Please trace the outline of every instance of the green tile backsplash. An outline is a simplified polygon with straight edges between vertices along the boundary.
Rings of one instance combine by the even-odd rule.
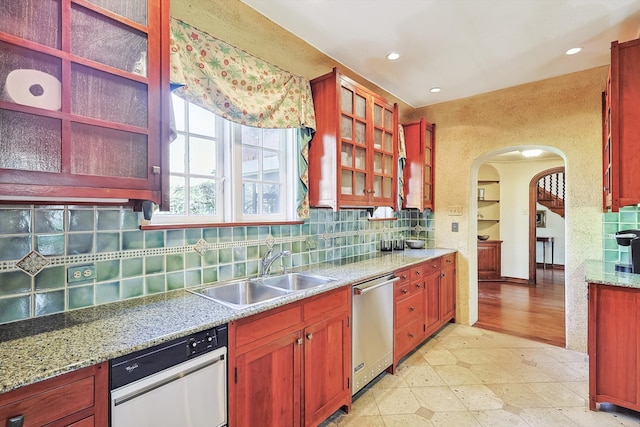
[[[369,222],[367,211],[354,209],[335,212],[329,209],[311,209],[310,217],[302,224],[266,226],[217,227],[143,231],[139,229],[139,214],[129,208],[77,206],[12,206],[0,209],[0,323],[4,323],[101,304],[259,274],[261,258],[271,246],[274,251],[289,250],[293,255],[275,261],[271,271],[278,272],[284,267],[294,267],[379,252],[380,240],[398,237],[425,239],[428,247],[435,247],[433,214],[414,211],[399,211],[395,220]],[[95,266],[97,278],[68,283],[67,268],[79,266]],[[625,221],[640,217],[635,211],[624,216]],[[618,245],[605,247],[618,257]],[[618,216],[609,215],[610,223],[618,223]]]

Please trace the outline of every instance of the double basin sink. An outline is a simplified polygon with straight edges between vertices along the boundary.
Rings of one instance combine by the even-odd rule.
[[[305,273],[289,273],[282,275],[251,279],[244,279],[191,291],[192,292],[235,309],[241,309],[276,299],[295,292],[303,291],[336,281],[337,279]]]

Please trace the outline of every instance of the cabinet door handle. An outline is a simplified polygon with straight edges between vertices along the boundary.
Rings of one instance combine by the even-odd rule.
[[[441,273],[440,277],[443,278],[445,277],[445,273]]]
[[[411,312],[415,311],[415,307],[412,306],[409,308],[410,312]]]
[[[302,338],[298,338],[297,341],[296,339],[297,345],[302,345],[303,341]]]
[[[6,427],[23,427],[24,421],[24,415],[18,415],[7,420],[7,422]]]
[[[412,333],[410,333],[408,334],[410,338],[414,338],[414,334]]]
[[[312,340],[313,339],[313,335],[312,333],[308,333],[310,334],[306,334],[308,335],[306,336],[308,340]]]
[[[417,288],[421,288],[421,283],[417,283],[416,286]]]
[[[409,291],[406,289],[402,289],[402,293],[405,294]]]

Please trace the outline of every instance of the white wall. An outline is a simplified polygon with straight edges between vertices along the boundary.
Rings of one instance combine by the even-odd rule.
[[[502,276],[516,278],[529,279],[529,187],[531,179],[539,173],[547,169],[565,165],[562,159],[555,160],[532,160],[513,162],[495,162],[489,163],[500,173],[500,235],[502,242]],[[564,234],[561,242],[557,241],[555,246],[564,248]]]
[[[558,265],[565,265],[565,255],[564,251],[565,245],[565,219],[558,214],[549,210],[543,205],[537,204],[537,210],[542,210],[546,211],[546,227],[536,229],[536,237],[554,237],[553,256],[553,264]],[[543,263],[543,242],[537,242],[536,247],[536,263]],[[551,243],[546,243],[546,263],[552,263]]]

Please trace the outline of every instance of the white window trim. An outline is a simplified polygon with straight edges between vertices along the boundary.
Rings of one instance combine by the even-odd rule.
[[[281,175],[282,194],[281,199],[282,213],[277,215],[243,214],[242,209],[241,185],[242,179],[242,144],[234,143],[239,137],[240,126],[216,116],[216,129],[222,130],[222,135],[215,135],[218,139],[217,150],[218,168],[222,168],[222,177],[216,180],[216,191],[217,197],[222,198],[223,204],[222,208],[217,209],[217,215],[175,215],[167,213],[154,214],[148,225],[195,225],[200,224],[204,225],[228,223],[271,223],[301,220],[297,212],[297,169],[298,154],[296,150],[298,134],[297,129],[287,129],[285,144],[286,148],[283,158],[286,164]],[[223,155],[230,152],[232,155]]]

